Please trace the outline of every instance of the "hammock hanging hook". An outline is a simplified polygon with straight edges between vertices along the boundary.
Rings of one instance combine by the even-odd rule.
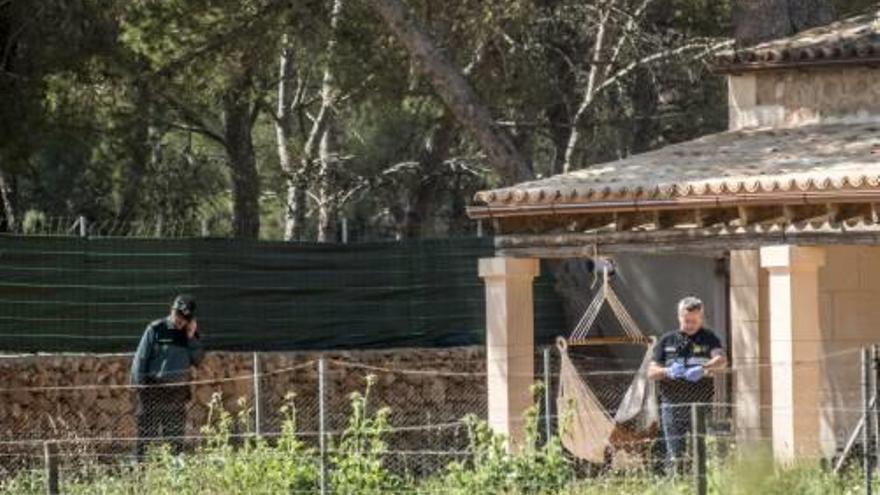
[[[608,286],[611,276],[615,275],[616,271],[616,265],[612,259],[603,257],[604,258],[596,258],[594,261],[594,270],[602,272],[602,278],[603,286]]]
[[[559,336],[556,340],[556,344],[559,351],[563,353],[567,351],[568,349],[568,344],[567,340],[563,337]]]

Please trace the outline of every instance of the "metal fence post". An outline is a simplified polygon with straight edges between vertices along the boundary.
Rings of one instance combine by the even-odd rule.
[[[550,361],[550,347],[546,346],[543,351],[544,383],[544,396],[545,434],[545,441],[549,442],[552,433],[551,420],[551,400],[550,396],[552,388],[551,384]]]
[[[326,362],[323,357],[319,359],[318,380],[319,422],[319,439],[320,461],[320,491],[321,495],[327,495],[327,456],[326,433],[326,406],[325,402],[326,384]]]
[[[261,436],[262,413],[261,408],[261,392],[260,383],[261,371],[258,351],[253,353],[253,362],[252,366],[253,372],[253,393],[254,415],[254,432],[257,437]]]
[[[705,409],[702,404],[691,404],[692,430],[693,468],[694,482],[694,491],[696,495],[706,495],[707,491],[707,475],[706,442],[705,440],[706,434]]]
[[[86,216],[80,215],[78,219],[79,229],[79,233],[80,237],[86,237],[87,235],[87,221],[85,217]]]
[[[871,414],[871,396],[873,391],[871,385],[871,375],[873,366],[871,360],[870,352],[868,348],[862,348],[861,353],[861,363],[862,365],[861,376],[863,407],[864,427],[862,431],[863,461],[865,492],[868,495],[872,495],[872,480],[873,474],[872,466],[873,428],[873,422]]]
[[[46,491],[48,495],[58,495],[60,491],[59,487],[58,468],[57,445],[53,442],[44,442],[44,459],[46,482]]]

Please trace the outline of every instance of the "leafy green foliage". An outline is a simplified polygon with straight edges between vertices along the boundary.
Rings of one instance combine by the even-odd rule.
[[[607,472],[588,477],[576,475],[576,467],[563,450],[559,438],[554,436],[539,445],[539,410],[537,404],[526,413],[526,434],[523,443],[512,452],[507,450],[504,437],[493,432],[483,420],[472,417],[465,418],[470,440],[466,460],[452,462],[427,479],[415,479],[389,469],[387,438],[391,433],[388,408],[370,412],[369,399],[373,378],[369,378],[364,392],[351,395],[351,412],[345,430],[331,450],[328,467],[331,494],[379,494],[470,495],[486,493],[513,495],[687,495],[693,492],[690,479],[658,476],[643,472]],[[306,446],[297,435],[295,397],[289,395],[281,409],[283,420],[279,437],[270,439],[233,433],[247,430],[252,423],[252,411],[240,403],[240,413],[233,415],[223,409],[219,394],[212,398],[208,420],[202,430],[205,440],[193,453],[175,457],[167,445],[152,449],[145,464],[130,464],[87,462],[61,474],[64,493],[90,495],[145,493],[171,495],[227,493],[316,493],[319,487],[320,457],[316,449]],[[793,493],[812,495],[828,494],[853,495],[864,492],[863,478],[858,468],[837,475],[808,464],[775,465],[769,450],[751,450],[710,457],[708,487],[712,495],[744,495],[748,494],[787,495]],[[0,480],[0,494],[34,495],[46,492],[42,470],[27,470]]]
[[[258,178],[257,209],[265,237],[280,238],[287,204],[287,176],[279,170],[274,129],[281,39],[287,36],[293,53],[290,89],[301,96],[294,110],[288,146],[298,164],[320,102],[322,72],[328,61],[329,1],[137,0],[128,2],[46,0],[35,12],[24,2],[0,3],[0,44],[13,49],[0,63],[0,168],[15,178],[17,209],[53,217],[86,215],[91,225],[121,221],[155,224],[158,217],[179,219],[183,227],[162,230],[162,235],[195,235],[206,218],[212,235],[228,235],[237,181],[226,126],[229,108],[248,108],[254,119],[249,131]],[[342,165],[332,180],[333,198],[344,211],[352,231],[392,236],[438,236],[474,228],[463,212],[472,193],[496,180],[470,136],[451,118],[405,52],[364,2],[346,2],[340,20],[335,56],[329,61],[340,98],[333,110],[340,133],[337,148]],[[448,57],[461,68],[540,177],[557,171],[589,69],[598,2],[505,0],[448,2],[410,1],[412,12]],[[724,80],[708,77],[702,62],[680,57],[667,61],[661,70],[635,71],[601,96],[582,125],[584,154],[579,166],[615,158],[724,128]],[[729,33],[729,3],[703,0],[657,0],[637,27],[640,37],[622,45],[620,65],[687,40],[724,36]],[[612,30],[617,33],[639,1],[621,0]],[[316,199],[309,200],[307,223],[314,231]],[[178,175],[188,177],[187,187],[168,187]],[[307,177],[314,195],[318,179]]]
[[[447,473],[439,479],[438,490],[441,485],[453,495],[466,495],[481,493],[557,494],[572,481],[574,472],[558,437],[551,438],[539,447],[539,407],[536,403],[526,412],[525,424],[526,430],[523,445],[513,452],[508,451],[504,437],[492,431],[486,422],[472,416],[465,419],[469,432],[472,461],[466,462],[453,462],[447,469]],[[533,388],[533,393],[539,393],[544,387]]]
[[[386,408],[379,409],[375,414],[368,414],[368,401],[370,390],[374,382],[374,376],[367,379],[365,394],[355,393],[351,396],[352,411],[348,423],[330,458],[331,464],[330,485],[332,492],[344,495],[362,494],[367,495],[375,495],[398,491],[404,487],[404,479],[389,472],[385,466],[383,455],[387,453],[387,446],[383,438],[389,431],[388,417],[390,410]]]

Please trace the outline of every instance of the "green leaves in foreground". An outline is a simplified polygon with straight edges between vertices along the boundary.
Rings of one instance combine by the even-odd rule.
[[[526,436],[513,452],[507,449],[505,438],[493,432],[484,420],[471,416],[464,418],[470,443],[457,459],[427,479],[416,479],[388,464],[390,453],[385,439],[392,433],[387,407],[372,411],[369,402],[373,379],[368,377],[364,392],[350,395],[351,410],[346,428],[330,446],[327,462],[329,493],[347,495],[409,494],[464,495],[498,494],[511,495],[687,495],[692,493],[691,480],[661,477],[641,472],[608,472],[594,477],[576,476],[576,468],[555,436],[542,444],[539,433],[540,413],[536,405],[525,416]],[[280,435],[268,438],[234,433],[248,430],[252,422],[251,411],[245,407],[235,416],[224,410],[218,394],[211,401],[208,419],[202,430],[205,440],[193,453],[175,457],[166,445],[153,450],[144,464],[102,463],[85,454],[82,459],[66,459],[62,479],[62,491],[67,494],[104,495],[142,493],[176,495],[232,493],[264,494],[320,492],[321,454],[298,437],[294,396],[288,395],[280,411],[283,418]],[[747,452],[735,451],[724,457],[712,457],[709,467],[709,493],[721,495],[855,494],[864,492],[859,468],[838,476],[810,465],[781,466],[775,465],[769,451],[756,450]],[[0,480],[0,493],[21,495],[46,493],[43,472],[39,470],[24,470]],[[533,394],[540,395],[542,387],[536,387]]]

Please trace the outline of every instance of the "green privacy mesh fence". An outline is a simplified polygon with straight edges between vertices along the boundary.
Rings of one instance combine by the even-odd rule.
[[[213,239],[162,240],[119,238],[18,237],[0,236],[0,352],[132,352],[147,322],[165,315],[174,293],[194,293],[199,303],[199,325],[208,348],[217,350],[274,350],[420,346],[427,347],[484,343],[484,289],[477,273],[477,258],[493,255],[492,239],[482,238],[352,244],[312,244]],[[562,307],[547,269],[541,272],[535,295],[537,341],[548,341],[562,329]]]

